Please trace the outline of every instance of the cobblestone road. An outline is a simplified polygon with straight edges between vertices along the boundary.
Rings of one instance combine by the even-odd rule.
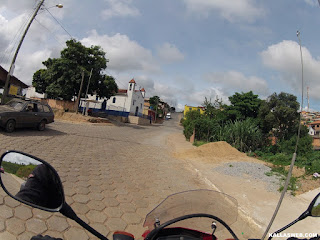
[[[84,124],[74,124],[57,121],[47,127],[46,131],[42,132],[31,129],[22,129],[10,134],[0,131],[0,152],[2,153],[8,150],[18,150],[34,155],[47,161],[56,168],[63,182],[67,201],[81,218],[110,238],[115,230],[124,230],[132,233],[139,239],[144,230],[142,226],[145,215],[168,195],[179,191],[200,188],[204,187],[198,181],[196,176],[187,171],[182,162],[171,157],[165,144],[165,136],[171,132],[178,131],[175,127],[157,126],[146,127],[132,126],[119,126]],[[75,239],[97,239],[71,220],[67,219],[57,212],[53,214],[30,208],[11,199],[0,189],[0,239],[28,239],[37,234],[46,234],[68,240]]]

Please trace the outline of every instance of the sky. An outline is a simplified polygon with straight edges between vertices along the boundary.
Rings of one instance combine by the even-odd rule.
[[[134,78],[138,87],[145,88],[147,98],[157,95],[171,106],[181,109],[186,105],[200,106],[205,98],[214,100],[218,98],[228,105],[228,97],[236,93],[252,91],[264,100],[273,93],[287,92],[296,95],[300,104],[302,96],[302,70],[298,31],[302,47],[303,73],[303,108],[307,108],[307,88],[309,88],[310,110],[320,111],[320,6],[317,0],[270,0],[266,1],[250,0],[227,1],[223,0],[99,0],[92,1],[74,0],[46,0],[31,26],[22,45],[16,62],[14,75],[27,84],[31,85],[33,73],[43,67],[42,62],[49,58],[59,57],[67,39],[74,38],[86,46],[100,45],[106,53],[106,57],[109,61],[106,72],[115,78],[119,88],[127,88],[129,81]],[[31,0],[0,0],[0,65],[8,70],[16,47],[27,22],[39,1]],[[55,8],[55,4],[63,4],[64,8]]]

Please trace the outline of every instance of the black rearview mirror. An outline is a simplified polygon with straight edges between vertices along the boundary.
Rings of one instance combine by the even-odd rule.
[[[17,200],[33,207],[52,212],[58,212],[62,207],[65,201],[64,197],[63,188],[59,176],[53,167],[44,161],[42,160],[27,154],[15,151],[9,151],[2,155],[0,162],[2,169],[0,172],[0,182],[3,189],[8,195]]]
[[[310,206],[311,216],[314,217],[320,217],[320,194],[318,194],[312,202]]]

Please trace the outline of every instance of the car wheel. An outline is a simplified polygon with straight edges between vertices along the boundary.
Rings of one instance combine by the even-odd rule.
[[[8,120],[5,127],[6,132],[10,133],[14,131],[15,127],[15,123],[16,124],[14,120]]]
[[[43,120],[38,124],[38,130],[40,131],[44,131],[45,129],[46,122],[47,121]]]

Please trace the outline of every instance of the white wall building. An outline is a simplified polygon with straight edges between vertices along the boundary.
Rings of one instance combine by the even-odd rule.
[[[136,87],[136,83],[134,79],[133,79],[129,82],[128,87],[128,89],[119,89],[117,95],[113,96],[107,101],[107,105],[106,109],[108,110],[112,110],[129,112],[137,116],[137,115],[141,115],[143,112],[144,105],[145,91],[143,87],[141,90],[136,90],[135,87]]]
[[[31,87],[28,87],[25,93],[26,94],[26,98],[30,99],[31,98],[38,98],[43,99],[41,98],[46,98],[46,94],[41,94],[36,92],[35,87],[29,86]]]
[[[312,136],[316,135],[316,131],[310,126],[309,125],[309,130],[308,134]]]

